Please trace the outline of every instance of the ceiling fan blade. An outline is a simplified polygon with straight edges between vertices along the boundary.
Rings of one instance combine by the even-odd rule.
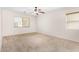
[[[45,14],[45,12],[38,12],[41,13]]]
[[[44,13],[42,14],[46,13],[40,10],[42,9],[38,9],[39,14],[40,13]]]
[[[37,12],[36,15],[39,15]]]

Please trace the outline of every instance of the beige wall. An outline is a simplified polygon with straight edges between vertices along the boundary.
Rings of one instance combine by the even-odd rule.
[[[3,29],[3,34],[2,32],[3,36],[13,35],[18,34],[19,34],[32,32],[36,32],[36,20],[34,16],[30,16],[30,27],[22,28],[14,28],[14,17],[17,16],[29,16],[21,13],[20,13],[9,10],[5,9],[2,10],[3,22],[3,27],[2,25]]]
[[[68,30],[66,27],[66,15],[65,17],[66,12],[75,11],[77,10],[78,12],[79,8],[74,8],[76,9],[72,8],[59,8],[61,9],[54,10],[50,12],[43,15],[41,15],[39,16],[37,21],[38,23],[38,32],[39,32],[53,36],[55,36],[67,39],[79,42],[79,30]]]
[[[1,50],[2,39],[2,32],[1,23],[2,25],[1,20],[1,7],[0,9],[0,52]]]

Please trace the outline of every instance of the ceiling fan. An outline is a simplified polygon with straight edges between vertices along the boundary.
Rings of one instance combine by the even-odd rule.
[[[45,12],[44,12],[40,9],[37,7],[34,8],[34,13],[37,15],[41,14],[45,14]]]

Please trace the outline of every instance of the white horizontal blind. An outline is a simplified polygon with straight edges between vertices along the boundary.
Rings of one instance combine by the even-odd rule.
[[[30,23],[30,21],[29,17],[26,17],[16,16],[14,20],[14,27],[29,27]]]
[[[77,13],[71,13],[66,15],[67,17],[67,28],[70,29],[79,29],[79,12]]]
[[[30,21],[29,17],[22,17],[22,26],[25,27],[29,27],[30,23]]]
[[[22,27],[22,17],[18,16],[16,17],[15,17],[14,21],[15,21],[14,25],[16,26],[14,27]]]

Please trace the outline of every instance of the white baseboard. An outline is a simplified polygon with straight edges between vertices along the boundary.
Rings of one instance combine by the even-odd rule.
[[[42,33],[40,34],[44,34],[48,36],[55,37],[63,39],[72,41],[77,42],[79,43],[79,41],[74,39],[75,40],[67,38],[62,36],[52,35],[46,33]],[[40,33],[39,31],[38,33]]]

